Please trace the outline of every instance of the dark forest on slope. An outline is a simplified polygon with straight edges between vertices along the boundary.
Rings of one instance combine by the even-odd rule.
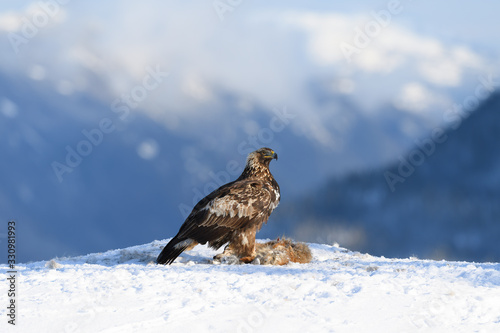
[[[288,224],[290,232],[307,241],[332,242],[336,241],[354,250],[365,251],[375,255],[394,256],[407,256],[414,255],[426,258],[486,261],[500,261],[500,248],[497,243],[500,238],[500,157],[498,144],[500,140],[500,94],[495,94],[470,114],[463,113],[461,122],[456,118],[448,123],[449,127],[434,142],[431,132],[396,162],[388,167],[365,173],[352,174],[344,178],[332,180],[319,191],[308,195],[292,205],[281,206],[279,225]]]

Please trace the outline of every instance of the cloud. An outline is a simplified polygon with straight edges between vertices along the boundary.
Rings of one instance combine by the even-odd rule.
[[[448,52],[442,52],[433,57],[427,57],[422,60],[418,66],[420,73],[427,81],[440,86],[449,86],[454,87],[459,86],[462,82],[462,78],[463,74],[466,69],[480,69],[485,67],[484,63],[480,56],[463,46],[456,46],[451,48]]]
[[[409,82],[403,86],[394,101],[394,104],[398,109],[418,114],[434,111],[433,110],[437,107],[442,108],[450,102],[446,97],[440,94],[433,92],[422,84],[418,82]]]
[[[307,46],[309,54],[318,64],[325,65],[330,65],[336,63],[345,61],[345,58],[339,47],[340,44],[345,41],[346,37],[352,35],[352,20],[359,20],[359,17],[352,17],[341,14],[334,13],[324,14],[310,12],[308,13],[289,13],[284,16],[284,21],[293,26],[303,29],[308,35]]]
[[[374,22],[374,18],[369,16],[349,15],[334,13],[294,13],[287,15],[286,20],[293,26],[303,29],[308,38],[307,46],[310,56],[318,65],[327,66],[347,66],[353,70],[371,73],[393,73],[397,71],[408,71],[409,67],[416,67],[418,75],[428,82],[440,86],[459,86],[462,82],[464,68],[480,69],[485,67],[485,62],[480,56],[465,46],[449,45],[433,37],[423,36],[402,27],[393,21],[384,27],[380,25],[380,31],[372,36],[366,33],[369,22]]]
[[[37,30],[51,24],[61,24],[66,18],[66,12],[59,3],[54,1],[49,6],[49,2],[34,2],[27,6],[24,10],[18,11],[11,11],[0,14],[0,31],[12,32],[16,33],[20,32],[26,24],[31,26],[30,30],[33,29]]]
[[[462,67],[458,63],[454,62],[450,59],[442,57],[437,59],[430,59],[421,61],[418,65],[418,69],[422,77],[427,81],[436,85],[443,86],[448,86],[455,87],[460,85],[462,80]]]
[[[184,78],[182,84],[182,89],[185,94],[200,102],[208,102],[213,100],[214,96],[209,85],[204,82],[200,77],[195,74],[187,75]]]
[[[12,12],[8,12],[1,15],[0,16],[0,30],[7,31],[18,31],[21,27],[22,24],[21,17],[18,13]]]
[[[110,1],[97,5],[70,2],[60,9],[57,28],[46,29],[21,49],[20,55],[0,63],[4,70],[16,67],[32,79],[53,85],[53,89],[64,95],[80,92],[96,95],[107,104],[141,84],[146,74],[146,68],[160,66],[161,70],[171,73],[158,88],[148,92],[148,96],[134,112],[144,112],[170,129],[177,130],[188,120],[202,122],[218,118],[205,113],[232,99],[233,109],[250,114],[256,110],[271,110],[285,106],[304,120],[292,122],[293,130],[326,146],[337,146],[338,139],[332,134],[332,113],[338,118],[362,109],[383,113],[382,106],[394,101],[399,109],[426,115],[427,110],[443,102],[446,88],[462,85],[467,71],[482,69],[486,60],[466,46],[450,43],[402,28],[395,18],[348,62],[340,47],[342,43],[354,44],[357,28],[362,29],[374,17],[358,14],[348,14],[332,11],[322,12],[272,11],[265,7],[239,6],[222,23],[209,3],[168,2],[147,6],[133,2]],[[20,31],[23,17],[30,19],[40,4],[36,2],[23,11],[0,14],[0,29]],[[318,103],[318,86],[323,83],[329,88],[324,90],[328,103]],[[352,108],[341,105],[342,99],[347,99]],[[182,130],[197,133],[195,126]]]

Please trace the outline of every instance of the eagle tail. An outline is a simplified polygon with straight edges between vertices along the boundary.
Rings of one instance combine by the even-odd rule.
[[[184,251],[189,248],[189,249],[195,246],[197,242],[191,239],[180,239],[176,236],[165,246],[157,258],[157,264],[169,264],[173,263],[176,258]]]

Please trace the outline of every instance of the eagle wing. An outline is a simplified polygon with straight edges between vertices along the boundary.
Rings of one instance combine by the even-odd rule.
[[[177,238],[182,239],[192,239],[202,244],[209,242],[210,246],[217,248],[230,241],[234,231],[246,228],[252,226],[256,226],[258,231],[264,222],[266,222],[279,200],[279,196],[269,183],[256,179],[247,179],[233,182],[221,187],[207,196],[197,204],[180,229]]]

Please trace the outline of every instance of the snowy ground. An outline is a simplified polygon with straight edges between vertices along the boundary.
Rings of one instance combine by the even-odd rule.
[[[454,332],[500,332],[500,264],[481,264],[410,259],[388,259],[352,252],[333,246],[310,244],[314,258],[310,264],[292,264],[285,266],[230,265],[213,265],[207,261],[216,253],[202,245],[183,255],[171,266],[159,266],[152,263],[165,241],[156,241],[149,244],[78,257],[18,265],[17,326],[7,325],[7,285],[5,276],[8,269],[5,265],[0,266],[1,332],[272,332],[413,332],[417,331]]]

